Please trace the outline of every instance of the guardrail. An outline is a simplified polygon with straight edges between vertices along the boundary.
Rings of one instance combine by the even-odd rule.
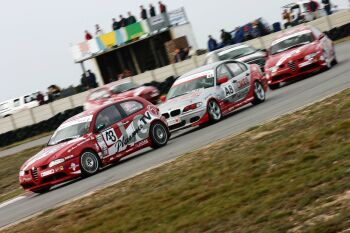
[[[0,119],[0,134],[4,133],[47,120],[57,114],[76,107],[82,106],[89,92],[84,92],[82,93],[59,100],[52,103],[23,111],[6,118]],[[168,77],[173,76],[179,76],[195,68],[200,66],[204,63],[205,55],[193,56],[192,58],[185,61],[173,64],[154,70],[150,71],[128,78],[138,84],[148,83],[153,81],[162,82]],[[323,31],[328,31],[332,29],[350,23],[350,10],[343,10],[345,11],[338,12],[330,16],[324,17],[308,23],[306,24],[317,27]],[[272,42],[276,36],[277,32],[263,37],[255,39],[245,42],[257,48],[266,49]]]

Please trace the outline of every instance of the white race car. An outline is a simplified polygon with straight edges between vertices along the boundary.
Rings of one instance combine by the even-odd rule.
[[[220,120],[223,116],[244,105],[249,103],[258,104],[265,100],[265,93],[267,89],[267,82],[258,65],[254,64],[249,65],[241,62],[230,60],[226,60],[207,65],[197,69],[182,76],[174,83],[163,102],[159,107],[161,114],[166,118],[171,131],[182,129],[187,127],[200,125],[209,122],[215,122]]]

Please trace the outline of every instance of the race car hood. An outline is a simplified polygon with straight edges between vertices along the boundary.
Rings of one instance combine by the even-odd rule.
[[[235,59],[236,60],[242,62],[248,62],[256,59],[261,58],[266,56],[266,53],[261,51],[258,51],[254,53],[249,55],[245,56]]]
[[[159,106],[160,111],[161,113],[165,113],[170,111],[178,109],[182,109],[187,106],[192,104],[197,103],[203,102],[204,98],[205,89],[199,89],[194,91],[193,91],[185,95],[184,95],[168,100],[164,103]]]
[[[289,50],[273,55],[269,56],[266,63],[266,67],[269,68],[276,66],[280,66],[280,65],[288,63],[290,61],[294,61],[298,59],[304,58],[305,56],[318,51],[318,47],[317,43],[312,43],[308,44]]]
[[[37,167],[44,166],[48,165],[51,161],[53,161],[57,159],[66,157],[70,154],[68,154],[69,149],[70,149],[74,147],[81,142],[85,140],[85,138],[81,137],[70,141],[51,146],[46,147],[43,149],[38,153],[29,159],[21,166],[21,170],[25,171],[30,169],[33,167]]]

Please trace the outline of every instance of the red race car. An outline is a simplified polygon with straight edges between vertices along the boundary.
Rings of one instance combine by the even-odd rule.
[[[268,80],[269,88],[274,89],[279,87],[281,82],[285,82],[297,77],[320,71],[321,70],[330,68],[337,63],[333,42],[323,33],[314,27],[306,26],[301,26],[283,33],[273,42],[271,47],[269,50],[269,55],[265,67],[266,76]]]
[[[140,86],[132,82],[128,81],[116,81],[103,86],[90,92],[89,96],[88,96],[85,104],[84,105],[84,109],[87,110],[95,108],[100,106],[103,104],[107,104],[114,101],[136,96],[141,97],[145,99],[154,104],[158,102],[160,95],[158,89],[152,86]]]
[[[90,110],[84,112],[71,118],[63,123],[55,132],[44,149],[24,163],[20,169],[19,176],[19,180],[22,187],[26,190],[40,193],[48,191],[52,186],[80,176],[89,176],[98,172],[100,168],[108,164],[113,163],[130,154],[146,147],[158,148],[166,145],[170,136],[166,120],[159,113],[158,108],[142,98],[134,97]]]

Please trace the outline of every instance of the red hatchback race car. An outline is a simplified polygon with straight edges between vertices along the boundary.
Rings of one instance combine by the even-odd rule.
[[[84,105],[84,109],[87,110],[97,107],[101,106],[103,104],[107,104],[114,101],[123,99],[131,97],[141,97],[145,99],[154,104],[158,102],[160,95],[158,89],[152,86],[140,86],[132,82],[128,81],[116,81],[103,86],[97,89],[92,90],[89,95]]]
[[[136,97],[113,103],[96,109],[87,111],[73,117],[63,123],[55,132],[44,149],[24,163],[20,169],[19,176],[19,180],[22,187],[26,190],[38,193],[46,192],[53,186],[68,180],[81,176],[89,176],[98,172],[100,168],[108,164],[113,163],[130,154],[146,147],[158,148],[166,145],[170,136],[166,120],[159,113],[158,108],[142,98]]]
[[[271,47],[269,50],[269,55],[265,67],[266,76],[268,80],[269,88],[274,89],[279,87],[281,82],[289,81],[295,78],[322,70],[331,68],[335,64],[337,63],[333,42],[323,33],[314,27],[306,26],[301,26],[281,34],[278,39],[273,42]]]

